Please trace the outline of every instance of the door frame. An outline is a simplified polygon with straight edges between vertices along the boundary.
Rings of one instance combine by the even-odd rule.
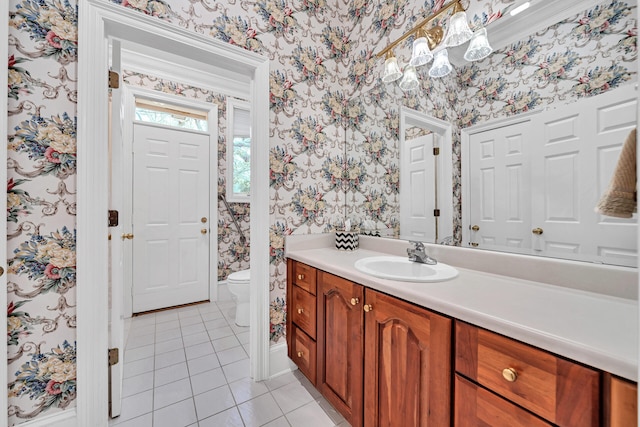
[[[452,173],[445,173],[453,167],[452,138],[453,128],[451,124],[443,120],[432,117],[410,108],[403,106],[400,110],[399,135],[399,158],[401,164],[405,154],[405,138],[406,130],[413,126],[419,126],[430,130],[441,137],[440,154],[442,157],[441,168],[439,168],[437,177],[438,187],[440,216],[439,227],[439,232],[440,240],[453,235],[453,182]],[[401,175],[403,169],[400,164]],[[400,209],[402,205],[402,200],[400,200]],[[402,174],[401,176],[401,186],[402,184]]]
[[[176,55],[222,65],[226,70],[248,76],[251,80],[252,127],[256,131],[252,142],[252,180],[251,251],[251,318],[250,345],[251,375],[256,380],[263,380],[269,376],[269,211],[268,156],[269,150],[269,58],[254,53],[102,0],[85,0],[79,9],[79,31],[78,80],[78,117],[77,236],[77,335],[77,376],[80,392],[77,398],[77,425],[108,426],[108,398],[106,353],[108,348],[108,230],[106,221],[109,183],[107,131],[108,99],[107,88],[108,52],[108,38],[111,37],[169,51]]]
[[[209,183],[210,199],[208,216],[209,220],[208,228],[210,229],[209,238],[209,297],[211,301],[217,301],[218,280],[213,268],[217,274],[218,255],[217,235],[212,228],[217,227],[218,217],[217,192],[218,150],[217,145],[219,129],[217,104],[189,99],[148,89],[129,86],[123,82],[122,87],[123,119],[123,143],[122,158],[112,160],[121,162],[122,175],[114,176],[115,180],[114,184],[122,190],[124,202],[120,216],[124,232],[131,232],[132,221],[133,195],[132,187],[133,183],[133,137],[135,105],[135,98],[138,97],[185,107],[199,109],[207,112],[209,127]],[[124,245],[123,267],[122,272],[124,292],[124,317],[132,317],[133,285],[132,275],[133,271],[133,260],[132,245]]]

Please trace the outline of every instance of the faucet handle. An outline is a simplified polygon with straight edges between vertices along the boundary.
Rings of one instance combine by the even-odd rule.
[[[410,241],[409,243],[413,245],[415,250],[424,250],[425,248],[423,242],[419,241]]]

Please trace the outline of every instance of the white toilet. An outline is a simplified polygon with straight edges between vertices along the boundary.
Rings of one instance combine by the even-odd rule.
[[[239,326],[249,326],[250,322],[249,300],[250,298],[250,269],[231,273],[227,278],[227,282],[228,288],[233,297],[236,302],[236,308],[235,323]]]

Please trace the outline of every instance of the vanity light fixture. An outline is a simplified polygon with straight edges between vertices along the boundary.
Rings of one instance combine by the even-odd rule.
[[[398,65],[397,60],[392,51],[389,49],[385,63],[385,67],[384,74],[382,78],[382,82],[389,83],[398,80],[403,74]]]
[[[429,72],[429,76],[436,78],[442,77],[450,73],[453,68],[449,62],[447,48],[461,45],[471,40],[463,59],[469,61],[478,61],[489,55],[494,50],[490,47],[485,27],[480,27],[473,32],[469,27],[465,10],[460,0],[453,0],[438,11],[419,22],[414,28],[407,32],[380,51],[376,56],[386,58],[382,81],[388,83],[398,80],[402,77],[400,84],[401,89],[405,91],[415,89],[419,87],[416,68],[429,63],[433,58],[434,62]],[[393,52],[394,47],[412,35],[415,36],[410,62],[404,68],[404,75]],[[445,38],[443,26],[437,25],[427,29],[428,25],[438,17],[453,8],[453,13],[449,20],[447,36]]]

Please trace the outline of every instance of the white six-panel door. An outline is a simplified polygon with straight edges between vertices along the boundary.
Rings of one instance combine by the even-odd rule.
[[[582,100],[554,110],[533,119],[538,143],[534,145],[533,161],[534,203],[532,225],[545,231],[537,238],[542,249],[549,252],[563,253],[570,257],[579,254],[594,257],[590,259],[631,265],[635,265],[637,250],[635,231],[636,219],[622,219],[603,216],[596,213],[594,208],[608,187],[624,142],[628,134],[636,126],[637,104],[635,93],[625,88]]]
[[[209,299],[209,251],[210,225],[208,216],[210,195],[209,180],[209,136],[201,133],[138,123],[134,125],[133,196],[133,313],[205,300]]]
[[[529,120],[471,135],[469,144],[471,172],[469,195],[472,209],[470,218],[472,228],[471,241],[481,247],[496,247],[529,248],[531,244],[531,238],[528,229],[531,216],[530,170],[531,140],[531,124]]]
[[[626,265],[635,265],[637,254],[636,231],[637,215],[630,219],[611,218],[595,213],[595,206],[608,187],[626,137],[636,125],[637,109],[636,93],[621,89],[533,115],[523,121],[469,134],[469,171],[470,228],[470,244],[485,248],[517,247],[523,250],[570,258]]]
[[[435,243],[435,232],[436,228],[434,215],[435,199],[435,180],[433,146],[434,133],[405,141],[405,145],[402,150],[403,159],[401,159],[400,212],[400,224],[401,230],[400,234],[402,238]]]

